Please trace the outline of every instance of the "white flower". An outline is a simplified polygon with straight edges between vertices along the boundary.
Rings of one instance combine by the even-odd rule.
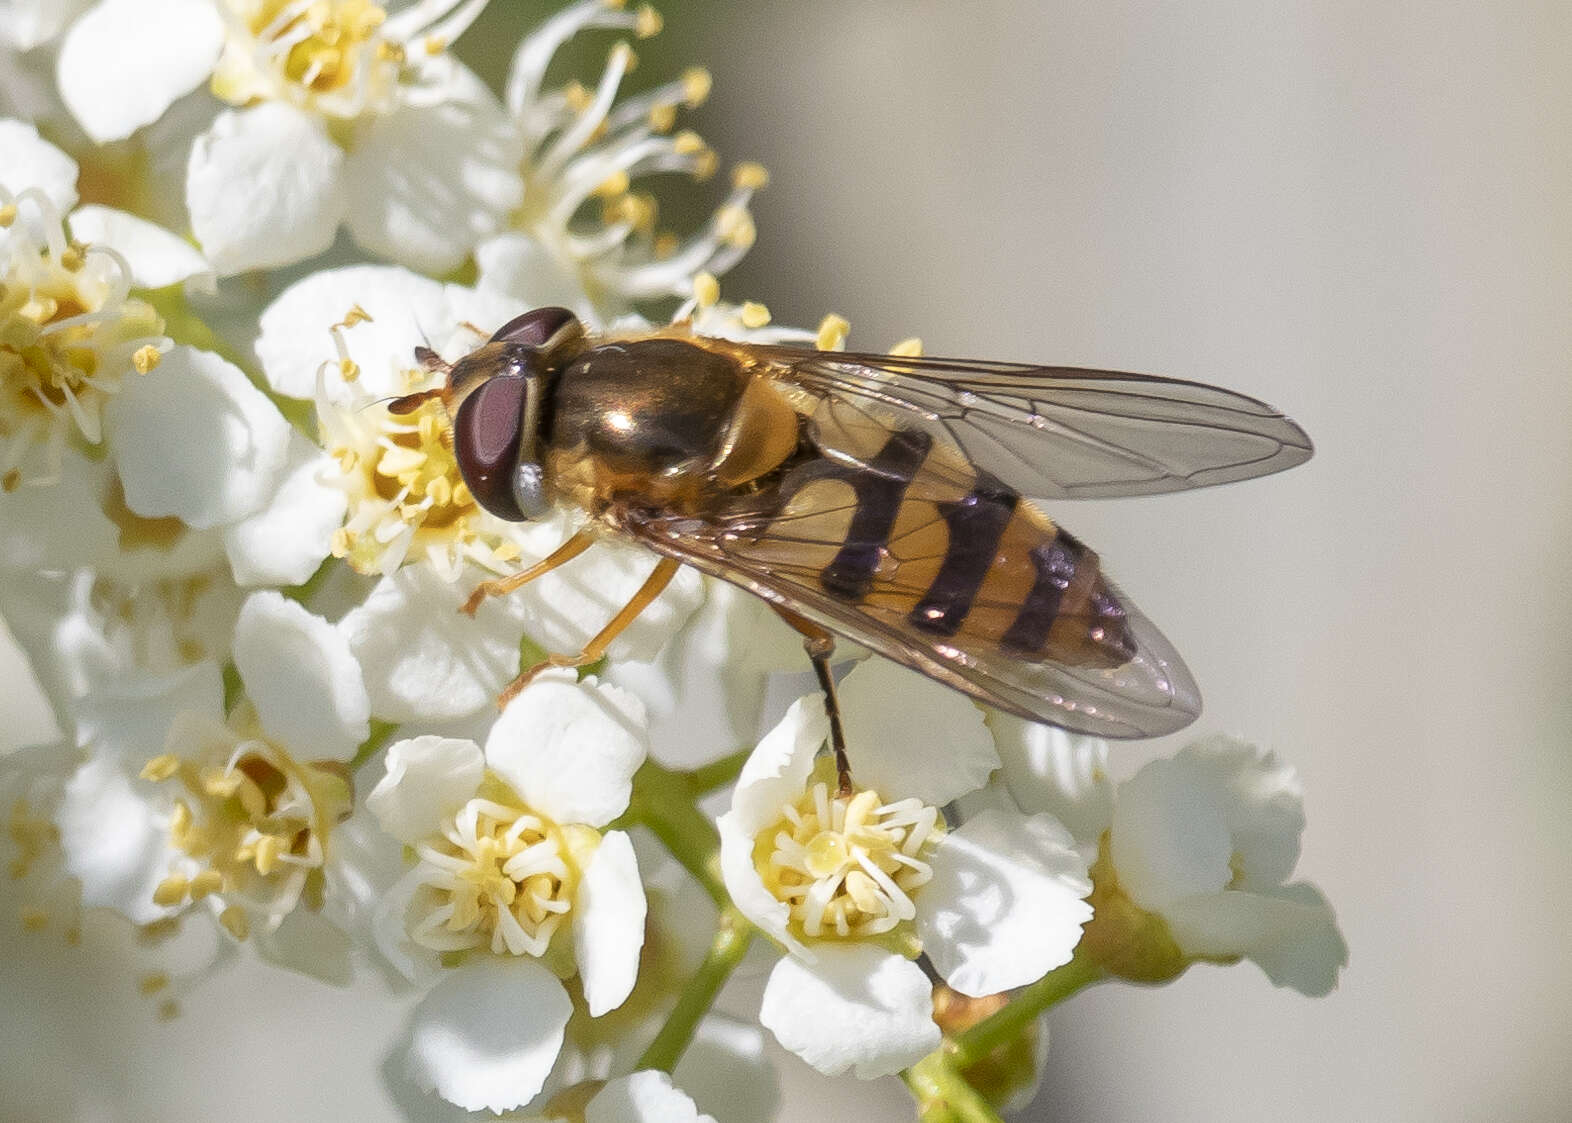
[[[331,834],[350,809],[350,788],[342,767],[368,733],[368,707],[359,666],[329,624],[276,593],[262,592],[248,598],[236,622],[233,655],[247,698],[225,718],[220,670],[212,660],[160,675],[129,669],[77,702],[76,739],[90,754],[67,784],[56,818],[68,869],[81,881],[84,906],[109,906],[140,925],[167,918],[205,900],[231,935],[243,939],[255,926],[275,930],[306,897],[314,910],[337,890]]]
[[[226,659],[241,596],[219,565],[192,573],[163,577],[147,575],[130,582],[84,568],[68,573],[0,573],[0,613],[10,625],[52,707],[62,729],[70,730],[76,704],[101,688],[113,689],[117,679],[128,667],[155,674],[177,671],[199,661]]]
[[[977,997],[1025,985],[1068,960],[1092,912],[1083,899],[1092,888],[1069,834],[1051,817],[993,809],[949,830],[937,808],[979,786],[999,763],[980,711],[965,697],[880,659],[853,669],[839,691],[856,789],[840,795],[833,769],[813,759],[829,733],[820,696],[802,698],[759,745],[742,771],[729,812],[720,819],[722,872],[731,897],[748,918],[790,952],[771,972],[759,1017],[785,1046],[830,1076],[851,1069],[864,1078],[891,1073],[914,1062],[939,1044],[928,979],[911,960],[920,948],[955,990]]]
[[[633,988],[645,932],[646,903],[630,838],[623,832],[603,829],[627,808],[633,775],[646,755],[642,708],[635,697],[615,688],[556,671],[540,677],[515,699],[493,725],[483,753],[472,741],[428,736],[399,742],[388,750],[385,775],[367,800],[383,829],[413,850],[416,865],[387,897],[377,935],[386,955],[407,974],[431,974],[439,954],[472,953],[458,969],[445,972],[414,1013],[407,1063],[416,1082],[467,1110],[505,1110],[526,1103],[540,1091],[555,1061],[573,1004],[557,978],[578,974],[587,1010],[594,1017],[620,1006]]]
[[[101,0],[69,28],[58,65],[61,94],[87,134],[100,142],[119,139],[158,119],[175,100],[208,80],[213,95],[230,105],[191,145],[185,195],[195,233],[210,259],[222,274],[289,264],[327,249],[342,222],[365,250],[438,273],[457,265],[521,198],[518,140],[497,99],[445,49],[483,9],[486,0],[420,0],[391,12],[369,0]]]
[[[285,461],[289,427],[275,407],[231,364],[210,352],[170,343],[157,312],[133,291],[170,285],[204,271],[202,258],[173,235],[133,216],[104,207],[80,207],[70,213],[70,235],[60,213],[75,202],[76,165],[25,124],[0,120],[0,307],[0,492],[0,522],[21,521],[7,507],[37,508],[50,500],[14,494],[29,485],[46,485],[71,474],[98,495],[92,505],[112,523],[116,504],[142,520],[174,517],[197,531],[235,522],[263,506]],[[84,518],[37,519],[29,535],[55,536],[64,549],[38,561],[58,567],[97,563],[94,535],[101,525],[88,508]],[[107,454],[104,467],[72,462],[97,457],[94,445]]]
[[[671,173],[705,181],[717,170],[718,158],[693,132],[673,131],[679,109],[703,103],[711,86],[709,73],[692,67],[677,79],[618,102],[617,91],[636,58],[627,43],[617,43],[593,92],[576,82],[544,90],[545,71],[562,45],[585,29],[627,29],[644,39],[660,31],[660,19],[648,5],[631,12],[600,0],[579,0],[549,18],[519,44],[505,86],[505,104],[524,140],[524,199],[511,220],[512,229],[481,244],[476,253],[483,285],[537,305],[555,303],[609,319],[630,311],[638,300],[686,295],[696,272],[722,273],[750,248],[756,235],[748,203],[767,178],[761,167],[746,163],[735,168],[731,192],[702,229],[684,238],[658,228],[658,204],[648,182]]]
[[[1176,975],[1188,962],[1253,960],[1275,984],[1317,997],[1333,990],[1348,951],[1329,903],[1313,884],[1291,881],[1305,822],[1301,786],[1296,773],[1273,753],[1220,735],[1192,743],[1171,758],[1153,761],[1118,785],[1106,773],[1107,743],[993,715],[1009,791],[1024,808],[1046,807],[1073,825],[1079,842],[1098,858],[1093,867],[1098,918],[1088,929],[1087,943],[1110,970],[1131,977],[1158,980]]]

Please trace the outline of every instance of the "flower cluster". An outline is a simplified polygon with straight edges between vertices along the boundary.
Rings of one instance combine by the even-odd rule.
[[[710,94],[701,68],[627,94],[635,42],[661,30],[656,12],[604,0],[570,2],[521,38],[497,91],[462,64],[453,49],[486,0],[81,0],[0,7],[0,387],[0,613],[49,701],[60,739],[0,759],[7,864],[25,928],[125,923],[153,933],[202,926],[224,947],[335,983],[386,966],[418,997],[389,1075],[461,1108],[598,1122],[763,1118],[773,1089],[765,1033],[827,1077],[905,1074],[924,1113],[949,1096],[1002,1105],[1031,1094],[1045,1041],[1036,1015],[1080,986],[1101,980],[1167,981],[1195,963],[1255,962],[1276,985],[1324,995],[1347,957],[1329,904],[1294,872],[1304,820],[1297,777],[1271,753],[1215,737],[1114,781],[1106,744],[985,710],[964,695],[845,644],[839,703],[852,766],[838,769],[824,696],[814,690],[770,717],[766,686],[806,667],[800,639],[756,596],[684,568],[607,647],[592,642],[656,571],[654,555],[606,533],[580,551],[587,514],[565,508],[525,523],[496,518],[466,485],[442,389],[448,368],[527,308],[562,304],[594,331],[649,329],[652,315],[696,334],[833,350],[848,330],[838,316],[811,330],[773,325],[763,304],[721,301],[718,279],[754,242],[751,199],[768,177],[748,162],[710,189],[720,159],[680,118]],[[656,186],[676,177],[715,197],[713,215],[688,232],[664,229]],[[587,82],[547,83],[564,43],[604,41],[605,66]],[[479,583],[515,575],[567,545],[572,557],[506,597],[471,600]],[[721,1014],[714,1003],[752,947],[761,955],[762,993],[738,971]],[[516,676],[581,649],[587,665]],[[182,969],[188,986],[234,957]]]

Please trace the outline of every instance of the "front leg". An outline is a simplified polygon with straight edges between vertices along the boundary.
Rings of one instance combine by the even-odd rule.
[[[563,565],[585,551],[595,541],[595,535],[590,529],[584,528],[575,533],[544,559],[519,572],[504,578],[482,582],[459,610],[472,618],[483,601],[489,597],[506,595],[541,576]]]

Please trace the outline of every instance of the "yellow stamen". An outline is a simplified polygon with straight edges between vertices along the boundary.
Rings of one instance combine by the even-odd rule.
[[[739,312],[739,318],[744,326],[750,329],[757,329],[765,326],[771,321],[771,316],[767,307],[760,302],[748,301],[743,304]]]
[[[164,781],[175,775],[179,769],[180,760],[174,753],[164,753],[151,759],[144,765],[139,774],[142,779],[158,782]]]
[[[659,34],[663,27],[663,20],[658,11],[646,3],[638,9],[635,16],[635,34],[640,39],[647,39]]]
[[[189,890],[189,880],[182,875],[171,875],[158,883],[153,893],[153,902],[161,907],[173,907],[182,903],[187,897]]]
[[[242,906],[232,905],[223,910],[218,917],[219,922],[236,940],[243,941],[249,936],[250,924],[248,914]]]
[[[695,66],[684,71],[681,77],[684,101],[688,107],[693,108],[700,106],[708,99],[713,87],[713,77],[707,69]]]
[[[132,357],[132,366],[138,374],[145,375],[157,367],[161,360],[162,354],[156,346],[151,344],[146,344],[136,350]]]
[[[766,187],[769,181],[769,174],[766,168],[757,162],[748,161],[738,164],[734,169],[732,175],[733,185],[740,189],[760,190]]]
[[[223,890],[223,876],[218,870],[208,869],[201,872],[191,879],[189,890],[190,897],[194,901]]]
[[[832,313],[825,316],[819,326],[815,345],[820,350],[830,351],[843,349],[851,324],[843,317]]]
[[[712,307],[718,302],[720,295],[720,287],[717,278],[712,274],[706,271],[701,271],[694,275],[693,284],[693,295],[698,306],[702,308]]]

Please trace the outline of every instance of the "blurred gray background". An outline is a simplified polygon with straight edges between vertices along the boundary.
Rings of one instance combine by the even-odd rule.
[[[664,3],[667,27],[635,77],[652,83],[689,60],[711,67],[717,91],[695,124],[727,159],[759,158],[775,176],[757,204],[760,244],[723,290],[768,303],[779,321],[812,324],[831,309],[853,321],[852,345],[873,350],[917,333],[931,352],[1106,366],[1213,381],[1268,400],[1300,419],[1318,443],[1312,464],[1285,476],[1198,494],[1057,509],[1184,652],[1208,699],[1197,731],[1229,730],[1275,748],[1303,772],[1309,820],[1301,868],[1336,904],[1353,956],[1339,992],[1319,1002],[1274,990],[1254,968],[1197,969],[1166,989],[1093,988],[1058,1011],[1044,1090],[1025,1119],[1075,1121],[1563,1120],[1572,1115],[1572,972],[1569,968],[1569,576],[1572,571],[1572,8],[1564,3],[842,3]],[[374,993],[356,1003],[293,977],[240,974],[191,998],[179,1023],[152,1026],[117,970],[64,969],[26,940],[0,966],[5,1009],[57,1002],[63,986],[83,1002],[61,1029],[0,1035],[5,1062],[92,1074],[71,1115],[202,1119],[266,1093],[272,1117],[380,1117],[374,1066],[391,1037],[389,999]],[[904,1091],[891,1082],[833,1101],[789,1098],[788,1120],[903,1118]],[[257,1058],[224,1055],[236,1017],[257,1020]],[[0,1117],[50,1117],[30,1090]],[[1164,746],[1116,749],[1121,775]],[[515,25],[526,5],[497,0],[488,19]],[[782,1061],[789,1089],[805,1083],[800,1064]]]

